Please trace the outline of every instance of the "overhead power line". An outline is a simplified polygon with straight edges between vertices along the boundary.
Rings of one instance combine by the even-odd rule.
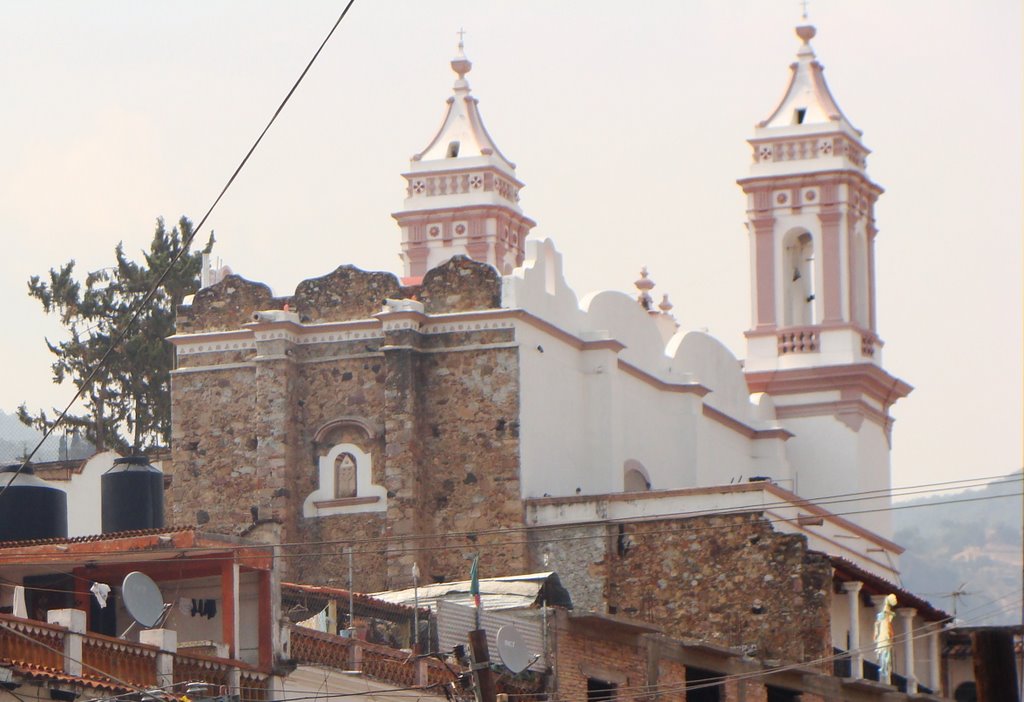
[[[447,544],[370,548],[375,544],[388,544],[395,541],[422,541],[432,539],[477,539],[471,543],[474,549],[486,550],[533,543],[527,536],[537,530],[554,531],[592,525],[597,526],[613,523],[649,523],[667,520],[684,520],[690,517],[703,516],[710,517],[735,516],[771,510],[771,506],[752,504],[727,511],[697,511],[645,516],[642,521],[625,519],[611,521],[575,522],[570,524],[538,526],[522,526],[478,532],[480,536],[515,537],[522,534],[523,538],[488,542],[479,538],[477,532],[420,534],[400,537],[388,536],[358,539],[340,539],[312,542],[287,542],[280,544],[251,544],[252,548],[273,548],[291,552],[274,553],[270,557],[274,559],[338,556],[337,550],[297,552],[293,550],[312,546],[323,547],[357,544],[355,555],[388,556],[409,553],[451,550],[464,548],[451,544]],[[923,505],[907,505],[829,513],[833,516],[848,516],[990,500],[1016,496],[1021,496],[1024,492],[1016,492],[1007,495],[954,499]],[[684,533],[701,533],[736,528],[731,524],[707,524],[699,526],[676,526],[665,529],[657,529],[631,534],[633,539]],[[32,563],[34,557],[45,558],[47,564],[53,566],[78,564],[82,558],[110,553],[102,550],[83,550],[66,560],[52,560],[52,554],[37,554],[30,551],[8,554],[9,558],[20,558],[26,563]],[[544,543],[570,542],[605,537],[604,533],[545,537]],[[185,554],[192,552],[209,552],[211,546],[197,546],[177,549],[168,549],[166,553]],[[785,518],[764,518],[767,524],[786,523],[793,521]],[[215,556],[203,559],[210,562],[235,559],[234,554],[221,557]],[[26,549],[39,548],[30,544],[23,544]]]
[[[53,423],[44,433],[42,437],[0,491],[1,497],[22,472],[47,439],[65,418],[73,406],[105,366],[113,352],[123,341],[136,321],[147,308],[167,277],[174,269],[210,216],[242,170],[303,80],[336,30],[356,0],[349,0],[336,21],[261,132],[229,178],[200,221],[183,240],[180,248],[171,258],[168,264],[157,279],[134,309],[129,318],[117,332],[106,350]]]

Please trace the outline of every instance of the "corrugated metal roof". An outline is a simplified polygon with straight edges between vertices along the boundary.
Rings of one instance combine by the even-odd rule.
[[[566,607],[572,606],[569,594],[562,586],[555,572],[546,572],[505,577],[480,579],[479,586],[482,607],[486,610],[500,610],[540,605],[542,590],[548,593],[549,604]],[[472,604],[472,597],[469,593],[471,580],[425,585],[418,588],[418,600],[420,607],[427,607],[436,611],[438,601],[443,600],[465,605]],[[409,588],[404,590],[373,593],[371,597],[388,602],[410,606],[416,601],[415,589]]]
[[[304,593],[337,600],[347,612],[347,603],[350,593],[347,589],[324,586],[310,585],[286,582],[281,582],[282,595],[286,598],[293,593]],[[397,602],[389,601],[362,593],[351,593],[354,604],[363,607],[410,618],[414,617],[414,607]],[[426,608],[421,606],[421,610]]]
[[[485,610],[481,612],[481,627],[487,631],[488,648],[492,663],[500,663],[501,659],[496,638],[502,626],[515,626],[524,642],[530,657],[539,656],[527,669],[542,672],[547,668],[547,662],[544,653],[543,620],[541,611],[535,608],[525,608],[499,611]],[[468,632],[475,629],[475,607],[465,606],[449,600],[438,601],[437,613],[438,643],[442,651],[450,651],[458,643],[468,647]]]
[[[396,691],[397,685],[373,680],[363,675],[319,666],[301,665],[283,680],[284,698],[311,699],[328,699],[333,696],[345,696],[348,700],[373,699],[387,700],[402,699],[414,700],[426,697],[444,699],[443,692],[438,689],[424,688]]]

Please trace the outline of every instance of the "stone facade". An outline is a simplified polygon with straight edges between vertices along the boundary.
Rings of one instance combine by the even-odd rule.
[[[348,563],[339,542],[353,547],[357,589],[370,591],[408,585],[414,560],[426,579],[451,580],[468,575],[467,555],[480,551],[482,572],[513,572],[525,569],[524,547],[487,548],[498,537],[487,531],[523,525],[518,472],[518,360],[513,330],[478,324],[426,329],[437,315],[498,307],[501,281],[492,267],[459,257],[430,272],[418,287],[402,287],[395,276],[343,266],[327,276],[302,282],[290,298],[273,298],[266,287],[233,276],[197,294],[192,304],[179,310],[177,339],[201,340],[204,333],[221,332],[208,346],[195,343],[179,355],[172,381],[172,452],[167,471],[172,477],[168,496],[169,518],[176,523],[201,523],[207,530],[247,535],[273,542],[293,543],[283,564],[288,577],[321,584],[346,584]],[[329,466],[325,474],[317,468],[338,446],[348,447],[342,456],[372,464],[366,480],[339,471],[359,469]],[[332,493],[309,505],[324,474],[339,482]],[[412,301],[389,309],[386,299]],[[279,310],[257,319],[258,311]]]
[[[531,535],[531,557],[546,559],[547,567],[557,570],[579,609],[592,609],[657,623],[666,634],[687,639],[697,639],[744,651],[760,659],[814,661],[830,654],[831,565],[826,556],[808,549],[805,537],[777,532],[760,513],[747,513],[612,524],[599,524],[540,530]]]
[[[831,565],[824,555],[808,550],[803,536],[780,534],[759,513],[644,522],[625,525],[616,555],[608,559],[608,610],[658,621],[671,635],[704,640],[725,646],[739,648],[759,658],[812,662],[830,654]]]

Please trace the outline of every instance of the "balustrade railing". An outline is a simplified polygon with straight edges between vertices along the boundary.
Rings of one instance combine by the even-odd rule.
[[[779,333],[777,338],[778,346],[778,353],[781,355],[789,353],[804,353],[815,352],[819,350],[819,343],[818,330],[811,328],[800,328],[796,329],[789,329]]]
[[[65,631],[63,627],[6,615],[0,614],[0,657],[46,667],[62,670]]]
[[[455,680],[455,674],[439,660],[428,658],[414,658],[409,652],[351,638],[338,636],[296,626],[291,629],[291,651],[293,658],[301,663],[361,671],[365,675],[400,686],[426,686],[446,683]]]
[[[234,667],[222,660],[196,655],[185,655],[175,654],[173,664],[173,677],[176,683],[188,681],[202,682],[215,686],[230,687],[232,682],[231,678]]]
[[[242,669],[240,673],[239,689],[241,702],[265,702],[270,699],[269,692],[269,686],[270,680],[268,674]]]
[[[157,648],[96,634],[86,634],[82,640],[82,659],[85,674],[95,676],[98,670],[114,679],[142,687],[151,687],[157,685],[156,657],[158,653]]]

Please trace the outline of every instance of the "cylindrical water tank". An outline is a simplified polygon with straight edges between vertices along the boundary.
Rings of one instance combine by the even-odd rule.
[[[114,466],[101,476],[101,514],[102,534],[164,527],[163,473],[152,465],[145,456],[131,456],[114,460]]]
[[[30,465],[19,471],[20,463],[0,468],[0,541],[16,541],[37,539],[68,538],[67,497],[65,491],[50,484],[36,476]]]

